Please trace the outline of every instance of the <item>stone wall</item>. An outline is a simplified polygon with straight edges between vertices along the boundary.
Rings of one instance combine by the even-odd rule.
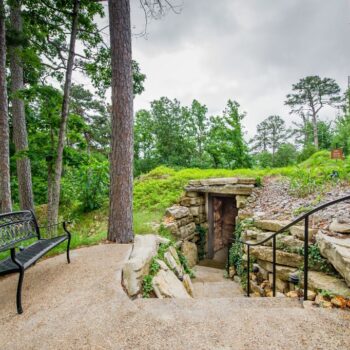
[[[327,256],[326,252],[329,252],[328,262],[324,258],[324,261],[309,261],[309,267],[308,296],[309,300],[314,300],[321,290],[334,295],[346,298],[350,298],[350,289],[347,283],[347,273],[344,255],[344,251],[342,258],[338,248],[337,251],[332,244],[332,238],[319,232],[317,228],[309,228],[309,245],[316,247],[316,242],[323,256]],[[276,288],[279,293],[294,297],[301,297],[303,293],[303,274],[302,269],[304,257],[300,254],[303,250],[304,244],[304,226],[297,225],[276,237]],[[250,276],[251,293],[256,296],[272,296],[273,266],[272,261],[272,239],[261,245],[251,247],[251,257],[254,262]],[[242,239],[253,243],[261,241],[283,228],[289,221],[255,219],[246,221],[242,234]],[[231,268],[230,274],[232,278],[236,272],[234,268]],[[246,261],[247,257],[245,254],[242,259]],[[337,276],[337,270],[342,273]],[[300,282],[294,283],[290,281],[299,281]],[[344,239],[344,245],[348,244]]]
[[[210,178],[212,179],[195,180],[191,180],[185,188],[185,193],[180,199],[178,203],[167,209],[163,223],[165,227],[173,234],[175,238],[181,241],[186,241],[198,244],[200,239],[199,235],[196,231],[196,226],[199,225],[208,231],[208,194],[229,195],[235,197],[236,206],[238,210],[243,209],[248,201],[257,180],[250,178]],[[231,222],[235,218],[226,218],[223,225],[230,227]],[[204,248],[205,255],[208,250],[207,241]],[[220,227],[214,223],[215,228],[220,230]]]

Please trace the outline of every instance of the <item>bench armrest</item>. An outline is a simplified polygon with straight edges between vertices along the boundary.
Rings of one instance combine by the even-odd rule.
[[[67,226],[67,225],[71,223],[67,221],[64,221],[50,225],[38,226],[39,229],[44,229],[50,232],[52,228],[57,227],[62,225],[63,230],[64,230],[70,240],[71,236],[71,233],[68,231]],[[52,231],[54,231],[53,229]]]

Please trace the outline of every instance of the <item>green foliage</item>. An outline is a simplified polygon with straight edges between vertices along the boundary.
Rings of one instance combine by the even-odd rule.
[[[240,277],[243,290],[246,290],[247,286],[247,268],[245,267],[245,263],[243,260],[244,251],[243,250],[243,245],[239,241],[241,237],[241,234],[243,230],[244,222],[241,222],[236,224],[236,229],[234,235],[234,240],[230,249],[229,254],[229,266],[234,266],[237,274]]]
[[[152,210],[163,211],[168,207],[177,202],[183,192],[183,187],[192,179],[202,179],[216,177],[231,177],[238,176],[258,178],[262,178],[266,176],[281,176],[285,177],[291,181],[292,193],[297,196],[304,196],[316,191],[321,192],[333,181],[330,176],[333,170],[338,171],[340,180],[347,180],[350,175],[350,164],[349,160],[341,161],[332,160],[328,151],[320,151],[315,154],[308,160],[297,166],[290,166],[281,168],[265,169],[237,169],[233,170],[223,169],[188,169],[176,170],[166,167],[156,168],[148,174],[142,176],[135,180],[134,193],[134,206],[136,210]]]
[[[138,210],[139,211],[134,211],[133,216],[134,220],[133,221],[133,229],[135,234],[147,234],[151,233],[158,234],[168,239],[171,235],[167,230],[161,230],[158,226],[164,213],[160,211],[150,211],[146,210],[142,211]]]
[[[299,113],[302,111],[308,112],[313,109],[319,110],[321,108],[325,105],[334,105],[340,102],[340,89],[337,83],[332,78],[321,78],[318,76],[307,76],[307,77],[300,79],[298,83],[294,84],[292,88],[293,92],[292,94],[288,94],[285,104],[292,108],[292,112]]]
[[[198,256],[199,260],[200,260],[204,259],[205,255],[205,248],[207,237],[207,230],[203,227],[200,225],[196,225],[196,232],[197,232],[199,236],[198,247]]]
[[[319,289],[321,290],[318,290],[319,294],[323,297],[330,300],[331,299],[336,295],[332,292],[328,290],[323,289]]]
[[[317,151],[316,147],[312,144],[307,144],[302,150],[297,157],[297,161],[300,162],[302,162],[306,160],[312,156],[313,154],[317,152]]]
[[[159,264],[156,260],[157,259],[153,258],[150,265],[150,273],[151,275],[155,275],[160,269],[160,265]]]
[[[288,143],[284,143],[279,146],[275,155],[274,162],[274,166],[279,167],[283,167],[291,165],[296,163],[297,156],[297,152],[296,147],[292,144]]]
[[[350,114],[346,114],[343,116],[339,116],[336,121],[334,133],[335,133],[332,144],[332,146],[338,148],[342,148],[344,152],[346,155],[350,155]]]
[[[152,292],[153,292],[153,286],[152,284],[153,276],[149,275],[145,275],[143,279],[142,287],[143,289],[143,298],[148,298],[150,297]]]
[[[190,278],[194,278],[195,276],[194,271],[189,267],[188,262],[186,258],[178,248],[177,251],[179,258],[180,262],[184,269],[184,272],[190,276]]]
[[[190,106],[182,106],[178,101],[163,97],[152,102],[150,110],[141,110],[136,113],[134,134],[135,142],[134,154],[135,162],[135,176],[148,171],[157,165],[165,165],[175,167],[213,167],[241,168],[251,166],[251,161],[243,135],[242,120],[246,114],[239,112],[239,103],[229,100],[222,116],[207,118],[207,107],[194,100]]]
[[[273,156],[270,152],[266,151],[262,151],[253,155],[253,161],[257,167],[262,168],[268,168],[273,166]]]
[[[272,115],[267,118],[263,121],[257,125],[257,133],[253,140],[251,140],[252,146],[252,150],[256,150],[264,152],[271,150],[273,159],[275,154],[278,149],[286,140],[289,136],[289,133],[286,128],[284,120],[280,116],[276,115]]]
[[[158,233],[159,235],[172,241],[174,240],[174,236],[171,233],[164,225],[165,224],[160,224],[159,226]],[[162,214],[163,216],[163,213]]]
[[[212,159],[214,167],[217,168],[220,166],[232,169],[243,168],[247,168],[251,167],[252,163],[248,150],[248,148],[243,136],[244,135],[242,121],[246,114],[239,111],[240,105],[235,101],[229,100],[222,116],[219,116],[211,118],[211,127],[208,134],[208,138],[206,144],[206,150]]]
[[[162,260],[164,260],[164,255],[167,250],[173,243],[171,242],[168,244],[161,243],[159,246],[158,251],[156,258]]]
[[[314,270],[318,270],[322,271],[326,273],[332,273],[335,271],[334,270],[327,260],[321,255],[320,250],[317,244],[313,244],[308,246],[308,254],[309,268]],[[305,249],[301,248],[300,249],[296,249],[296,252],[301,255],[304,256],[304,250]]]
[[[80,167],[77,173],[78,176],[76,184],[76,187],[78,191],[78,199],[81,203],[82,210],[86,212],[87,211],[91,211],[99,208],[104,204],[105,199],[108,195],[109,181],[109,165],[107,161],[100,162],[93,159],[91,159],[88,165]]]

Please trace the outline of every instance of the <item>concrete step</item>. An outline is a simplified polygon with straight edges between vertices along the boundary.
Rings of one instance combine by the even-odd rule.
[[[200,266],[198,265],[193,268],[196,277],[193,279],[193,283],[202,282],[219,282],[230,281],[224,277],[225,270],[206,266]]]
[[[195,275],[196,277],[192,280],[194,291],[194,298],[227,298],[243,296],[243,292],[239,284],[231,280],[224,277],[224,270],[206,266],[199,266],[197,265],[194,269]]]
[[[133,302],[139,309],[148,313],[150,317],[161,319],[178,319],[189,321],[195,321],[212,318],[218,319],[222,319],[234,317],[234,315],[245,314],[245,312],[253,313],[256,312],[268,314],[272,309],[274,314],[281,312],[287,314],[293,309],[302,309],[302,304],[298,300],[289,298],[257,298],[238,297],[232,298],[210,299],[211,298],[200,299],[138,299]]]
[[[239,284],[234,282],[226,281],[224,282],[197,282],[193,283],[194,294],[194,298],[223,298],[240,297],[244,295],[242,289]]]

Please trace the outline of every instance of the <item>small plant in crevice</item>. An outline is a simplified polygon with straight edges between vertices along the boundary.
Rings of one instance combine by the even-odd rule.
[[[153,278],[157,273],[160,269],[160,266],[157,260],[163,260],[164,258],[164,254],[165,252],[172,243],[170,242],[166,244],[162,243],[159,246],[157,254],[151,261],[149,269],[149,274],[144,276],[142,284],[143,290],[143,297],[148,299],[153,291],[153,289],[152,282]]]
[[[261,177],[259,176],[257,177],[256,177],[255,181],[256,187],[261,187],[263,186],[263,182]]]
[[[184,269],[184,272],[190,276],[190,278],[194,278],[195,276],[195,275],[192,269],[189,267],[188,262],[186,258],[179,249],[177,251],[179,258],[180,262]]]
[[[319,292],[319,293],[323,298],[331,300],[329,299],[331,299],[336,295],[332,292],[328,290],[322,289],[321,289],[317,291]]]
[[[150,265],[150,269],[149,270],[151,275],[153,276],[160,270],[160,266],[156,259],[157,258],[153,258]]]
[[[150,297],[152,292],[153,292],[153,287],[152,283],[153,277],[152,275],[145,275],[143,279],[143,298],[148,298]]]
[[[330,264],[327,259],[322,256],[320,252],[320,250],[317,244],[312,244],[308,246],[308,254],[309,268],[319,270],[328,274],[334,274],[334,269]],[[293,252],[298,254],[302,256],[304,256],[304,248],[296,248]]]
[[[167,250],[172,244],[172,242],[168,242],[170,243],[161,243],[159,246],[157,254],[155,258],[155,259],[164,260],[164,254]]]
[[[242,225],[243,224],[239,223],[236,225],[236,229],[233,235],[233,242],[230,249],[229,254],[229,267],[233,266],[235,269],[238,276],[241,277],[241,281],[245,280],[244,279],[243,277],[245,268],[244,269],[243,254],[243,250],[242,243],[239,241],[241,237],[242,229]]]
[[[164,262],[170,268],[169,264],[164,260],[164,255],[170,246],[174,246],[175,245],[171,242],[167,243],[160,243],[158,250],[157,255],[153,257],[150,263],[149,270],[149,274],[145,275],[142,281],[142,292],[143,298],[149,298],[154,291],[152,283],[154,276],[160,271],[161,267],[158,261],[160,260]],[[195,277],[194,273],[189,266],[186,258],[179,249],[176,249],[179,259],[179,261],[184,270],[184,272],[190,276],[190,278]],[[175,272],[172,268],[171,271]]]
[[[197,232],[199,236],[198,247],[198,256],[199,260],[203,260],[205,256],[205,249],[207,233],[206,229],[200,225],[196,225],[196,232]]]
[[[174,238],[169,230],[170,229],[168,229],[163,225],[165,224],[160,224],[159,228],[158,229],[158,234],[162,237],[169,239],[170,241],[174,241]]]

